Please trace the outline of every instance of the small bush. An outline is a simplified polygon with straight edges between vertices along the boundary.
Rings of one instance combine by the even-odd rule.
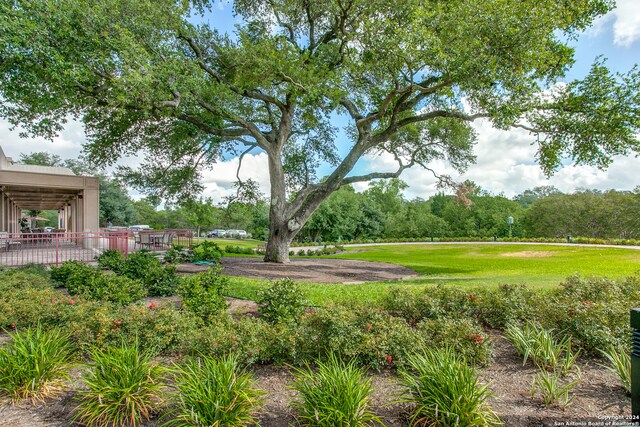
[[[252,255],[256,253],[252,248],[229,245],[226,245],[224,249],[225,254],[226,253],[235,254],[241,254]]]
[[[149,420],[156,410],[158,401],[161,396],[162,378],[166,373],[167,369],[151,362],[151,352],[140,352],[137,344],[127,345],[123,343],[120,347],[110,347],[104,350],[94,348],[91,352],[91,370],[83,377],[87,388],[79,390],[79,402],[74,419],[87,426],[123,426],[138,425],[145,420]]]
[[[145,249],[129,254],[121,270],[117,272],[132,279],[138,279],[144,282],[148,271],[152,269],[160,267],[160,261],[149,251]]]
[[[186,262],[190,261],[191,255],[190,251],[179,245],[172,245],[174,246],[166,251],[163,258],[165,263],[174,264]]]
[[[191,249],[193,253],[191,258],[191,262],[204,261],[209,261],[214,263],[219,264],[222,256],[222,252],[217,244],[213,241],[205,240]]]
[[[163,266],[157,265],[149,268],[142,279],[143,282],[150,296],[170,296],[175,294],[181,282],[181,278],[177,274],[176,266],[170,265],[165,265]]]
[[[481,327],[474,321],[470,319],[446,318],[440,319],[425,319],[416,325],[417,335],[420,343],[425,346],[439,348],[450,347],[468,361],[478,364],[487,364],[491,361],[492,355],[491,341],[486,335]]]
[[[317,370],[312,369],[307,365],[301,369],[295,369],[295,379],[292,388],[299,392],[302,400],[293,402],[292,406],[296,409],[302,425],[309,426],[324,426],[363,427],[382,422],[370,409],[371,394],[373,390],[370,378],[366,378],[363,370],[357,367],[354,361],[345,364],[332,354],[326,362],[317,361]]]
[[[51,269],[51,279],[55,285],[66,287],[71,295],[84,293],[87,290],[88,284],[98,272],[95,268],[85,263],[77,261],[65,261],[58,267],[53,266]]]
[[[125,261],[123,254],[118,250],[110,249],[105,251],[96,258],[98,266],[101,270],[110,270],[119,273],[122,271]]]
[[[410,425],[449,426],[486,426],[500,423],[499,419],[486,403],[490,395],[487,385],[480,385],[478,381],[478,375],[475,369],[467,364],[464,358],[457,355],[455,351],[450,348],[442,349],[428,349],[409,358],[407,368],[399,369],[400,381],[405,390],[401,400],[414,406],[410,419]]]
[[[252,375],[240,369],[235,357],[225,357],[219,360],[205,356],[175,366],[175,383],[179,394],[176,398],[176,408],[172,415],[176,418],[166,424],[181,426],[218,426],[237,427],[257,424],[257,412],[261,405],[261,396],[265,393],[255,387]]]
[[[72,357],[73,351],[69,340],[69,336],[57,330],[46,331],[39,325],[34,328],[29,328],[13,334],[9,334],[12,340],[0,348],[0,393],[9,397],[15,402],[24,399],[28,399],[32,401],[43,401],[60,390],[62,381],[67,378],[66,370]]]
[[[186,278],[180,286],[178,292],[181,297],[183,306],[206,322],[211,321],[218,314],[227,308],[226,299],[224,293],[228,285],[228,278],[221,274],[222,269],[219,267],[214,267],[203,273],[196,274]]]
[[[297,321],[304,312],[308,304],[305,293],[300,288],[293,280],[288,278],[280,280],[274,281],[267,289],[258,291],[256,300],[260,313],[265,320],[271,323],[280,323],[284,322]]]
[[[89,283],[84,293],[86,298],[98,301],[109,301],[121,305],[127,305],[140,300],[148,294],[139,280],[133,280],[126,277],[115,275],[96,274]]]
[[[305,256],[306,253],[304,249],[300,249],[297,253],[298,256]]]

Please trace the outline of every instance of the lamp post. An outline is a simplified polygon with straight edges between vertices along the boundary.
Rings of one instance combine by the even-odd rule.
[[[507,219],[507,221],[509,225],[509,238],[513,237],[512,236],[512,226],[514,223],[514,218],[511,216],[510,215]]]

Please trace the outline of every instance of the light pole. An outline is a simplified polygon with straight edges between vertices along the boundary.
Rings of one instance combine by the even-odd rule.
[[[514,222],[514,218],[511,216],[510,215],[507,219],[507,221],[509,225],[509,238],[513,237],[512,236],[512,226]]]

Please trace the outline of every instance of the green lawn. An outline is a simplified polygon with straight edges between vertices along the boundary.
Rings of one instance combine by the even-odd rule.
[[[221,249],[228,245],[254,249],[260,246],[266,245],[264,241],[252,239],[235,239],[213,238],[193,238],[194,244],[196,244],[205,240],[212,241],[219,245]]]
[[[534,245],[510,245],[453,244],[449,245],[400,245],[356,248],[359,252],[347,253],[331,257],[374,261],[391,262],[411,268],[420,274],[418,279],[395,282],[380,282],[355,285],[300,283],[313,305],[325,305],[329,303],[350,301],[365,303],[375,303],[390,285],[403,286],[419,289],[436,284],[442,284],[471,288],[524,283],[540,289],[548,289],[555,286],[567,277],[576,273],[587,276],[592,275],[614,277],[628,276],[640,271],[640,251],[622,248]],[[231,277],[230,295],[241,298],[255,299],[256,291],[266,285],[266,281]]]

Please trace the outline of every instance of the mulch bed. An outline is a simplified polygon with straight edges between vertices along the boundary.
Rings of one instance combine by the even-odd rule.
[[[316,258],[292,259],[290,263],[285,264],[267,263],[256,257],[224,257],[221,262],[225,274],[235,276],[254,278],[261,278],[270,280],[288,278],[300,281],[319,283],[360,283],[374,281],[380,281],[401,280],[406,278],[417,277],[417,273],[410,268],[388,263],[338,259]],[[201,266],[190,264],[183,264],[176,267],[180,273],[194,273],[208,270],[209,266]]]
[[[582,358],[579,362],[582,373],[582,381],[574,391],[575,399],[565,410],[554,407],[545,408],[538,398],[533,399],[530,394],[531,382],[536,370],[529,364],[523,367],[520,358],[510,344],[500,335],[493,335],[495,360],[489,367],[481,369],[481,381],[491,381],[490,388],[494,395],[488,403],[499,414],[505,426],[524,427],[542,427],[564,425],[589,425],[588,422],[601,421],[598,417],[622,417],[630,415],[630,399],[611,373],[589,358]],[[296,420],[289,404],[296,397],[296,392],[290,389],[293,376],[289,368],[274,366],[257,366],[253,368],[258,387],[266,391],[264,411],[260,417],[262,427],[287,427]],[[70,415],[74,405],[75,392],[69,391],[57,398],[48,400],[47,404],[12,406],[6,403],[0,405],[0,427],[66,427],[72,425]],[[407,406],[396,402],[400,390],[392,372],[386,371],[372,375],[374,390],[372,406],[388,427],[406,426]],[[156,427],[161,424],[157,419],[142,425],[145,427]],[[72,377],[75,383],[78,379],[78,371],[74,370]],[[609,425],[622,425],[621,421]]]

